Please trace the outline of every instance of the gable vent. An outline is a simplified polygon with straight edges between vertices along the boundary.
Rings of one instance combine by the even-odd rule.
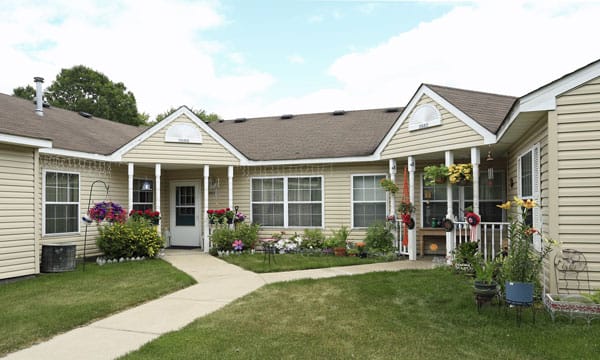
[[[234,120],[234,123],[241,123],[246,122],[247,118],[238,118]]]
[[[81,111],[80,110],[79,115],[86,118],[91,118],[92,116],[92,114],[85,112]]]
[[[392,113],[399,112],[400,110],[400,108],[396,107],[392,107],[394,108],[389,108],[385,109],[385,113]]]
[[[284,114],[283,116],[282,114],[280,118],[283,119],[289,119],[293,118],[293,114]]]
[[[338,116],[343,115],[347,112],[344,110],[335,110],[333,113],[334,116]]]

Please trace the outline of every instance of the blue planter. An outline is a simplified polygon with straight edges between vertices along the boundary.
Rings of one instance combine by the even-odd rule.
[[[534,288],[533,283],[510,282],[508,280],[505,284],[505,289],[506,293],[505,296],[507,303],[517,305],[529,305],[533,303],[533,292]]]

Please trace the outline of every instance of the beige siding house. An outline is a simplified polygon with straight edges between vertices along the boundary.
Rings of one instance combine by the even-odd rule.
[[[85,226],[80,221],[91,202],[114,200],[129,209],[154,209],[161,212],[160,232],[167,237],[168,246],[193,247],[209,251],[210,231],[206,209],[236,207],[253,221],[262,225],[261,237],[280,231],[292,233],[315,227],[328,233],[345,225],[351,228],[351,240],[363,240],[368,224],[386,219],[403,199],[415,203],[415,228],[408,232],[408,246],[397,242],[398,250],[413,259],[423,255],[449,256],[462,235],[462,210],[470,205],[481,215],[484,226],[478,235],[492,256],[505,244],[506,215],[495,206],[515,196],[537,199],[542,206],[534,212],[531,222],[567,247],[585,252],[591,267],[592,287],[600,287],[600,189],[597,180],[600,170],[600,61],[594,62],[520,97],[514,97],[426,84],[422,84],[405,107],[240,119],[203,123],[185,106],[150,128],[134,127],[55,108],[36,109],[32,103],[0,93],[0,280],[39,273],[40,246],[53,243],[76,243],[78,257],[83,255]],[[476,177],[470,186],[427,185],[422,181],[423,168],[429,164],[472,163]],[[409,193],[387,194],[378,184],[383,177],[392,179]],[[95,245],[96,225],[89,225],[86,255],[99,255]],[[448,234],[440,227],[444,218],[455,220],[456,230]],[[108,191],[102,186],[91,187],[98,180],[108,186]]]

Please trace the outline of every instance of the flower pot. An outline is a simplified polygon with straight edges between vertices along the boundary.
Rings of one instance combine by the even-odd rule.
[[[434,181],[436,184],[442,184],[446,183],[446,178],[442,178],[444,177],[440,178],[435,178]]]
[[[469,184],[470,182],[471,181],[464,179],[466,178],[461,178],[456,184],[459,186],[465,186]]]
[[[344,247],[336,247],[338,248],[334,248],[334,255],[337,256],[346,256],[346,248]]]
[[[529,283],[513,282],[506,281],[505,286],[505,296],[507,303],[517,305],[528,305],[533,303],[533,292],[534,288],[533,283]]]
[[[490,282],[492,283],[487,283],[479,281],[475,281],[474,284],[474,293],[479,296],[484,297],[488,297],[490,298],[496,295],[497,291],[498,284],[494,281]]]

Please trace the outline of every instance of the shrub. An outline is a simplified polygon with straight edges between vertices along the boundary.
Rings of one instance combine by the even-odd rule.
[[[260,229],[260,225],[256,224],[238,223],[235,230],[235,239],[240,239],[243,243],[245,249],[253,249],[258,239],[258,234]]]
[[[220,227],[213,230],[211,237],[213,247],[221,251],[232,250],[232,244],[236,237],[235,230],[230,229],[227,227]]]
[[[336,248],[337,247],[346,247],[347,238],[348,238],[350,231],[349,231],[347,226],[343,225],[339,230],[332,230],[332,236],[326,240],[328,247]]]
[[[302,248],[309,249],[322,249],[325,241],[325,236],[321,229],[305,229],[303,239],[301,245]]]
[[[96,242],[98,247],[108,258],[135,257],[141,256],[152,257],[156,255],[165,242],[148,220],[132,218],[123,223],[117,222],[99,227],[100,236],[98,237]]]
[[[393,235],[390,229],[386,223],[378,222],[369,226],[367,230],[367,234],[365,240],[366,246],[370,252],[378,252],[385,253],[389,252],[393,250]]]

